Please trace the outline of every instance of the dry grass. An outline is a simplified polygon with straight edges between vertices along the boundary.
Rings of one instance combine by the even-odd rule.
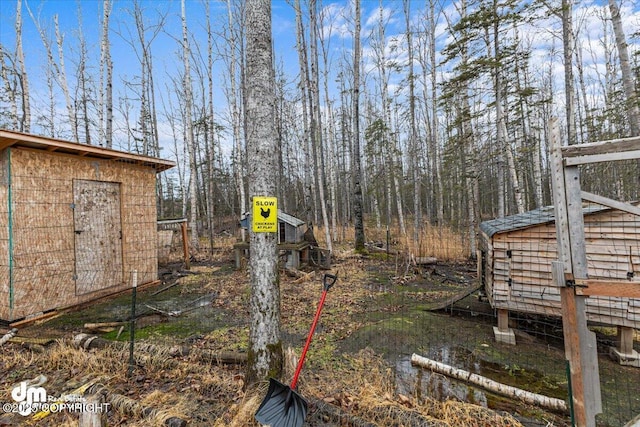
[[[111,394],[110,400],[115,408],[109,416],[109,426],[161,426],[169,416],[183,418],[192,426],[227,426],[248,427],[257,426],[253,416],[266,393],[267,383],[244,391],[244,367],[213,365],[200,362],[194,352],[190,357],[175,358],[163,351],[143,352],[144,342],[137,343],[136,362],[138,367],[131,378],[126,377],[128,354],[126,346],[90,351],[79,350],[61,339],[42,353],[27,351],[14,344],[3,346],[0,370],[11,374],[0,377],[0,401],[12,401],[8,391],[16,383],[41,373],[50,377],[45,386],[49,394],[60,395],[98,376]],[[334,321],[327,323],[326,333],[315,336],[310,359],[300,380],[300,393],[310,401],[309,426],[347,425],[351,416],[382,426],[420,425],[461,427],[488,426],[520,426],[513,418],[500,416],[488,409],[453,401],[441,402],[419,396],[404,396],[396,393],[394,372],[380,356],[369,350],[354,354],[337,354],[334,341],[346,338],[361,326],[351,319],[367,310],[367,304],[375,299],[369,287],[363,258],[354,254],[347,242],[334,250],[339,263],[336,269],[341,281],[332,290],[323,315],[334,316]],[[311,276],[303,283],[281,275],[282,321],[290,333],[306,335],[320,295],[321,272]],[[202,268],[200,274],[181,278],[181,288],[220,293],[213,304],[223,310],[244,315],[248,302],[248,277],[245,270],[222,275]],[[209,351],[245,350],[248,337],[247,326],[230,326],[214,329],[200,343]],[[462,239],[448,232],[424,229],[424,246],[443,247]],[[51,415],[37,426],[77,426],[77,415],[61,413]],[[229,262],[234,237],[217,240],[213,255],[219,262]],[[416,252],[416,256],[435,256],[443,260],[463,258],[460,248],[442,252]],[[285,379],[291,379],[299,349],[286,351]],[[342,414],[342,421],[334,421],[322,410],[323,404]],[[400,251],[419,250],[405,243],[396,240],[395,245]],[[321,230],[315,230],[318,240],[325,238]],[[151,413],[143,413],[142,408],[154,408]],[[371,238],[379,237],[371,230]],[[184,298],[193,299],[188,293]]]
[[[102,386],[96,386],[98,390],[107,394],[107,400],[113,409],[109,417],[109,426],[124,425],[138,427],[163,426],[168,418],[175,417],[184,419],[198,425],[194,420],[198,404],[203,395],[212,396],[223,396],[229,400],[241,392],[242,384],[241,377],[217,366],[194,363],[192,358],[175,359],[161,351],[151,353],[137,352],[136,363],[138,367],[130,380],[126,377],[128,354],[124,346],[116,346],[106,349],[86,351],[75,348],[61,339],[41,354],[22,351],[19,347],[11,345],[4,348],[0,370],[10,373],[0,380],[0,388],[5,391],[0,397],[1,402],[11,402],[10,390],[20,381],[27,379],[36,372],[47,376],[48,380],[43,386],[49,395],[59,397],[91,381],[99,381]],[[77,414],[59,412],[48,416],[40,421],[27,417],[15,416],[21,425],[56,426],[77,425]],[[220,401],[206,412],[222,413],[230,401]]]
[[[407,225],[407,233],[403,236],[398,225],[394,223],[389,230],[389,237],[392,248],[404,253],[411,254],[415,257],[434,257],[442,261],[461,261],[469,258],[469,248],[461,234],[448,227],[441,226],[437,227],[426,223],[419,234],[418,242],[413,239],[413,225]],[[369,227],[365,229],[366,241],[387,243],[387,233],[386,228]],[[341,228],[336,243],[341,244],[348,244],[353,241],[353,237],[355,233],[353,226]],[[323,227],[317,227],[314,233],[321,247],[326,247],[326,239]]]
[[[322,413],[321,405],[328,404],[337,409],[343,423],[330,425],[351,425],[348,420],[363,420],[381,426],[419,425],[445,427],[522,427],[514,417],[500,415],[493,411],[476,405],[454,401],[439,402],[434,399],[400,395],[395,392],[394,374],[381,358],[367,349],[356,355],[342,355],[342,363],[329,369],[319,372],[305,383],[298,391],[311,403],[307,419],[329,419],[337,413],[333,409],[330,414]],[[230,408],[223,420],[216,422],[215,426],[256,426],[253,416],[263,397],[264,390],[256,390],[248,394],[243,402]]]

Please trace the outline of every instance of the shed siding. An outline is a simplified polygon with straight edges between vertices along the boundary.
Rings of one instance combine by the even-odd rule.
[[[560,291],[552,284],[551,262],[557,260],[556,230],[554,224],[541,224],[522,229],[497,233],[490,237],[483,233],[482,238],[488,241],[482,244],[492,249],[487,256],[491,274],[491,287],[487,287],[493,307],[523,312],[559,316],[561,312]],[[640,283],[640,217],[616,210],[605,210],[584,216],[586,247],[589,278],[600,279],[629,280],[628,275],[633,275],[632,280]],[[640,300],[627,298],[593,297],[587,299],[587,316],[589,320],[609,324],[636,327],[640,317]]]
[[[139,283],[151,282],[157,278],[157,255],[155,170],[131,164],[66,155],[22,148],[12,148],[11,153],[13,241],[14,262],[13,266],[14,310],[9,314],[7,306],[0,305],[0,318],[12,320],[22,318],[43,311],[78,304],[129,287],[129,272],[137,269]],[[73,179],[119,183],[121,191],[122,246],[124,278],[120,285],[82,295],[76,294],[75,269],[73,198]],[[6,259],[7,250],[0,246],[0,257]],[[0,261],[0,278],[2,274],[2,261]],[[0,198],[4,195],[0,185]]]

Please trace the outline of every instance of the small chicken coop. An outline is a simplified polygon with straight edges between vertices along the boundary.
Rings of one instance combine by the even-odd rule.
[[[173,166],[175,162],[103,148],[0,129],[0,320],[9,322],[37,316],[53,310],[83,303],[130,288],[131,272],[136,270],[139,285],[157,281],[156,174]]]
[[[330,252],[317,247],[317,243],[310,229],[304,231],[305,222],[278,209],[277,214],[277,233],[278,237],[277,246],[281,256],[286,259],[284,264],[286,268],[299,268],[302,263],[314,264],[326,267],[330,264]],[[245,213],[240,221],[240,227],[245,230],[243,233],[243,240],[234,245],[235,258],[236,268],[241,268],[243,258],[249,255],[249,244],[246,240],[247,232],[251,225],[251,214]]]
[[[533,211],[492,220],[481,223],[478,259],[478,276],[482,281],[488,298],[493,308],[498,309],[500,323],[500,313],[511,311],[553,316],[561,316],[561,300],[559,288],[552,281],[552,262],[558,259],[554,207],[545,207]],[[640,215],[594,204],[583,205],[584,228],[589,279],[615,280],[640,283]],[[638,328],[640,324],[640,299],[620,297],[603,297],[593,296],[586,299],[586,313],[588,321],[628,328]]]

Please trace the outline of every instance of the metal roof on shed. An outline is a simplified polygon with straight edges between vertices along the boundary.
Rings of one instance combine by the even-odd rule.
[[[555,220],[554,206],[547,206],[523,213],[495,219],[480,223],[480,230],[488,236],[491,237],[496,234],[503,233],[549,223],[553,223]],[[610,208],[594,204],[588,204],[583,207],[583,215],[586,215],[606,210],[610,210]]]
[[[277,218],[279,222],[281,221],[294,227],[298,227],[305,224],[305,221],[301,220],[278,209],[277,214]],[[243,216],[240,221],[241,226],[244,228],[248,228],[251,221],[250,219],[251,215],[248,211]]]
[[[286,223],[295,227],[297,227],[305,224],[305,222],[301,220],[278,209],[277,216],[279,221],[282,221]]]

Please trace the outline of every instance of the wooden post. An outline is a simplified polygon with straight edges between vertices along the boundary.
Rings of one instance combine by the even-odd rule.
[[[105,407],[104,402],[104,397],[100,394],[94,394],[86,397],[85,408],[92,408],[92,411],[84,411],[80,412],[79,423],[79,427],[102,427],[107,425],[107,411],[102,409]]]
[[[630,327],[618,326],[617,337],[617,342],[618,350],[623,354],[632,354],[634,349],[633,348],[633,336],[634,330]]]
[[[181,227],[183,246],[183,252],[184,256],[185,268],[186,270],[190,270],[190,258],[188,242],[188,237],[187,222],[186,220],[181,223]]]
[[[497,310],[498,318],[498,329],[501,331],[505,332],[509,330],[509,311],[506,309],[499,309]]]
[[[595,416],[602,411],[596,343],[595,334],[587,329],[585,296],[576,295],[574,286],[576,280],[584,280],[588,277],[579,171],[577,166],[565,167],[562,154],[560,133],[557,118],[553,118],[550,123],[550,137],[552,168],[552,182],[559,263],[553,263],[555,283],[560,287],[565,354],[569,362],[572,388],[574,416],[577,427],[595,427]]]

